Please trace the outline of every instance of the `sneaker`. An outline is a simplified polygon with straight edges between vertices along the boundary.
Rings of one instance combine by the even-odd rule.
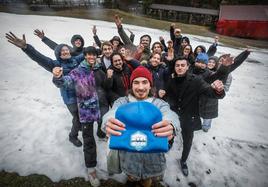
[[[209,128],[208,128],[204,126],[202,126],[202,130],[205,132],[208,132]]]
[[[73,146],[74,145],[77,147],[81,147],[82,146],[82,142],[76,137],[73,137],[69,136],[69,140],[72,144],[73,142]]]
[[[188,176],[189,173],[187,163],[182,161],[180,161],[181,169],[184,176]]]
[[[104,139],[106,137],[106,133],[105,133],[100,129],[98,129],[97,132],[97,136],[102,139]]]
[[[97,179],[96,171],[95,171],[91,173],[89,173],[89,181],[91,185],[91,186],[95,187],[99,187],[100,186],[100,182],[98,178]]]

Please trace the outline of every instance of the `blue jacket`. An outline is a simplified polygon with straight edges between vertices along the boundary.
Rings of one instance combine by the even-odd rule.
[[[50,58],[45,56],[39,52],[32,46],[28,44],[27,45],[26,49],[22,49],[30,58],[36,62],[45,69],[50,72],[52,72],[53,68],[56,67],[62,67],[63,69],[63,75],[67,75],[70,71],[77,67],[84,59],[84,55],[82,54],[79,55],[66,60],[61,59],[57,54],[59,54],[60,49],[65,45],[61,44],[59,45],[55,48],[55,52],[57,60],[53,60]],[[65,104],[71,104],[76,103],[76,99],[75,90],[72,88],[61,88],[60,91],[62,97]]]

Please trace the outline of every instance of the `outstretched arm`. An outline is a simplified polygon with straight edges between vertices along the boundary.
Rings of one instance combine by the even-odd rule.
[[[133,44],[130,39],[125,32],[122,25],[122,18],[121,18],[117,15],[114,16],[115,23],[118,29],[118,32],[121,38],[122,39],[124,44],[127,45],[132,45],[133,47]]]
[[[126,29],[130,32],[130,36],[129,37],[132,43],[134,43],[135,34],[129,29]]]
[[[236,57],[234,59],[234,63],[230,65],[230,67],[229,71],[231,72],[235,70],[237,68],[246,60],[250,53],[250,51],[247,47],[247,49],[241,53]]]
[[[163,51],[168,52],[168,47],[166,46],[164,38],[161,36],[160,35],[159,40],[163,47]]]
[[[99,48],[101,48],[101,44],[102,45],[100,40],[99,39],[97,35],[97,31],[96,26],[95,24],[92,29],[93,37],[95,42]]]
[[[52,70],[55,66],[55,64],[53,60],[48,57],[45,56],[39,52],[32,46],[26,43],[26,39],[24,33],[22,39],[18,38],[16,35],[11,32],[7,33],[6,34],[7,41],[18,47],[22,49],[30,58],[36,62],[45,69],[50,72],[52,72]]]
[[[39,37],[42,41],[43,42],[49,47],[53,50],[55,49],[58,44],[45,36],[45,34],[43,30],[41,32],[39,29],[35,29],[34,32],[35,35]]]
[[[209,48],[207,52],[207,54],[210,58],[210,56],[214,56],[217,50],[218,43],[219,41],[219,37],[217,36],[214,37],[214,42]]]
[[[206,82],[211,83],[216,80],[218,79],[221,80],[226,80],[227,77],[230,72],[230,68],[233,62],[233,57],[230,56],[230,54],[226,54],[222,56],[221,65],[218,70],[214,73],[210,74],[210,76],[205,79]]]

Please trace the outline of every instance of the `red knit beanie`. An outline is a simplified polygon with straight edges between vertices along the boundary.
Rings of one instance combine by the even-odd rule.
[[[130,77],[130,84],[132,85],[133,80],[139,77],[143,77],[149,80],[151,87],[153,84],[153,80],[151,72],[146,68],[143,66],[138,66],[132,73]]]

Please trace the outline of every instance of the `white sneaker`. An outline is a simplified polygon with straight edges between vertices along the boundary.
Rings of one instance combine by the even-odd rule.
[[[89,178],[90,184],[94,187],[99,187],[100,186],[100,182],[96,175],[96,171],[95,171],[91,173],[89,173]]]

